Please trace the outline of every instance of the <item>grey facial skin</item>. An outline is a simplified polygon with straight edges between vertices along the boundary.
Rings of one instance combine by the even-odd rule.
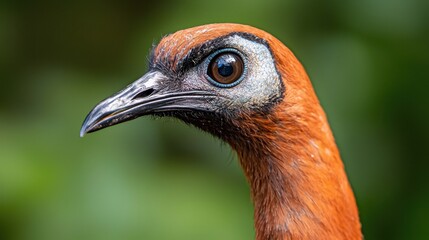
[[[203,75],[207,71],[205,67],[208,64],[201,64],[190,70],[183,79],[183,88],[187,90],[197,88],[206,90],[216,92],[224,99],[216,103],[223,108],[227,107],[227,110],[234,111],[238,109],[257,109],[269,103],[271,99],[279,98],[282,93],[281,80],[276,70],[271,52],[265,45],[235,35],[230,37],[225,40],[225,46],[239,50],[244,56],[245,65],[246,69],[244,79],[238,85],[231,88],[219,88],[209,83]]]

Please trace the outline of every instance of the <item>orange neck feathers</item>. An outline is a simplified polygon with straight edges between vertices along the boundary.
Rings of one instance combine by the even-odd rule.
[[[251,187],[255,210],[256,240],[271,239],[362,239],[361,230],[357,208],[353,193],[350,186],[336,145],[324,112],[320,105],[304,68],[288,49],[276,39],[269,36],[264,36],[268,41],[273,52],[280,73],[286,87],[284,100],[273,109],[273,113],[268,116],[244,116],[237,124],[250,124],[243,129],[252,130],[247,133],[252,138],[245,143],[229,142],[237,152],[242,166]],[[251,121],[245,120],[252,117]]]

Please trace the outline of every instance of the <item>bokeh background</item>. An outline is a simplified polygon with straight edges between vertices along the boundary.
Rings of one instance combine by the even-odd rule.
[[[244,1],[219,0],[215,1],[176,1],[172,0],[140,1],[20,1],[2,0],[0,7],[0,239],[254,239],[252,206],[246,181],[237,163],[236,157],[229,147],[210,136],[176,120],[143,118],[79,138],[79,130],[84,117],[95,104],[141,76],[146,70],[149,48],[165,34],[184,28],[214,22],[233,22],[249,24],[270,32],[289,46],[304,64],[327,113],[358,201],[365,239],[429,239],[429,160],[428,156],[429,142],[429,0],[292,1],[288,0]]]

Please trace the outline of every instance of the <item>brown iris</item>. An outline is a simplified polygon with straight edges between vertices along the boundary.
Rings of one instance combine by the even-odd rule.
[[[207,71],[207,74],[215,81],[219,83],[228,85],[233,83],[239,79],[243,73],[244,69],[244,65],[243,61],[239,55],[235,53],[229,52],[224,52],[226,53],[221,53],[214,57],[209,64]]]

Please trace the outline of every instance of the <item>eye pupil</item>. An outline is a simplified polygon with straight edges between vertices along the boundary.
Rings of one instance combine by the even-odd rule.
[[[234,59],[232,58],[225,59],[225,57],[221,56],[223,57],[219,57],[217,64],[218,72],[221,76],[226,77],[230,76],[233,72],[233,67],[230,62],[232,61],[230,60],[234,61]]]
[[[244,70],[244,64],[242,59],[238,53],[226,51],[218,54],[213,57],[210,62],[207,69],[207,73],[209,80],[217,86],[222,87],[231,87],[236,85],[243,74]]]

